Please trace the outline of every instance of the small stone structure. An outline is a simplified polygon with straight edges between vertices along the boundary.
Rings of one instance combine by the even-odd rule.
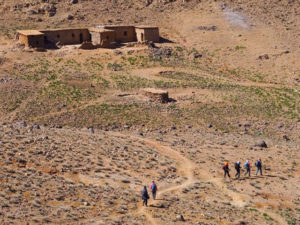
[[[159,42],[160,38],[159,33],[159,28],[151,26],[140,26],[116,25],[103,25],[91,28],[76,28],[62,29],[36,30],[21,30],[17,31],[17,39],[27,47],[38,48],[51,48],[58,43],[65,45],[81,44],[85,42],[91,42],[97,48],[113,48],[115,43],[124,43],[140,41],[141,42],[150,41],[155,42]]]
[[[89,30],[91,34],[91,38],[93,45],[97,46],[98,47],[106,48],[113,47],[113,44],[114,46],[116,40],[115,35],[115,31],[101,28],[89,28]]]
[[[19,30],[17,34],[17,39],[27,47],[38,48],[44,48],[44,34],[38,31],[34,30]]]
[[[146,41],[159,42],[160,38],[159,34],[159,30],[158,27],[148,26],[136,26],[136,33],[137,41],[142,42]]]
[[[169,96],[167,91],[151,88],[145,88],[147,89],[143,89],[142,88],[141,93],[144,95],[148,97],[154,101],[156,101],[162,103],[168,103],[169,101]]]

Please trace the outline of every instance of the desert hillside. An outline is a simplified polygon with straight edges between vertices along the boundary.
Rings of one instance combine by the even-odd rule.
[[[300,136],[300,2],[296,0],[269,1],[249,0],[228,1],[172,0],[72,0],[8,1],[0,0],[0,218],[1,224],[135,224],[155,225],[188,224],[207,225],[224,224],[233,225],[256,224],[293,225],[300,224],[299,210]],[[57,49],[38,50],[25,47],[15,39],[17,30],[90,27],[103,24],[151,25],[160,27],[161,43],[128,43],[113,49],[101,48],[90,50],[80,49],[80,45],[57,45]],[[145,184],[151,196],[149,187],[154,179],[158,184],[158,200],[149,199],[148,207],[142,206],[141,191]],[[145,94],[145,90],[152,90],[156,93],[168,92],[168,98],[164,102]],[[262,158],[263,176],[255,175],[255,160]],[[241,179],[235,179],[235,161],[242,161]],[[223,178],[222,165],[228,160],[231,178]],[[244,163],[248,159],[251,163],[251,177],[245,176]]]

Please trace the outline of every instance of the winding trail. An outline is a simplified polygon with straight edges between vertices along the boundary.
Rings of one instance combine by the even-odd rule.
[[[185,188],[193,184],[198,181],[205,182],[212,182],[220,189],[230,197],[233,205],[240,207],[247,205],[246,201],[247,197],[239,194],[233,191],[229,190],[226,186],[227,185],[222,182],[222,178],[218,178],[210,179],[211,175],[201,170],[200,178],[199,180],[194,177],[194,173],[196,166],[192,161],[183,156],[177,151],[168,146],[164,146],[156,141],[145,138],[135,137],[130,137],[136,139],[137,139],[146,144],[154,148],[156,152],[171,158],[179,164],[177,169],[181,176],[187,178],[186,181],[181,184],[177,185],[173,185],[166,187],[162,187],[158,193],[160,195],[170,192]],[[153,218],[145,209],[145,208],[140,206],[138,212],[145,215],[149,222],[153,225],[157,225],[156,221]]]
[[[158,196],[163,194],[166,193],[179,190],[189,186],[196,182],[196,180],[194,176],[194,171],[196,167],[196,165],[191,161],[185,157],[183,156],[177,151],[167,146],[162,145],[158,142],[150,139],[134,136],[121,134],[116,132],[111,132],[109,133],[116,136],[120,136],[132,139],[133,140],[138,140],[143,144],[145,144],[155,149],[155,151],[162,155],[166,156],[174,160],[179,164],[177,168],[179,174],[187,179],[181,184],[176,185],[176,184],[169,186],[165,187],[161,187],[158,193]],[[158,225],[158,224],[151,214],[144,209],[146,208],[139,205],[137,210],[138,214],[141,214],[145,216],[150,223],[150,224],[154,225]]]
[[[117,132],[110,131],[109,134],[116,137],[128,138],[134,141],[138,141],[142,144],[151,147],[156,152],[160,154],[168,157],[172,159],[177,162],[177,169],[178,173],[181,177],[186,178],[184,182],[180,184],[173,184],[166,186],[161,187],[158,193],[158,196],[170,192],[174,192],[192,185],[196,182],[210,182],[214,184],[222,193],[228,197],[231,204],[237,207],[244,207],[250,204],[251,196],[245,194],[241,194],[231,190],[227,187],[226,183],[223,182],[223,178],[212,178],[211,174],[202,168],[197,168],[194,162],[183,156],[180,152],[175,150],[168,146],[162,145],[160,142],[143,137],[140,137],[132,135],[127,135]],[[144,215],[149,223],[146,224],[156,225],[160,224],[152,215],[147,209],[147,207],[143,207],[142,204],[139,204],[136,211],[133,215]],[[266,213],[276,220],[280,224],[284,225],[288,223],[281,217],[275,213],[267,209],[262,208],[258,210],[262,213]],[[76,178],[80,181],[84,183],[98,185],[98,180],[87,176],[80,176],[80,175]],[[201,173],[197,175],[197,180],[194,174],[196,170]]]
[[[202,168],[197,180],[194,175],[194,173],[196,166],[192,161],[185,157],[179,152],[171,148],[171,147],[160,144],[158,141],[152,140],[147,138],[121,134],[117,132],[111,132],[109,133],[116,136],[120,136],[134,140],[138,140],[142,143],[154,148],[159,154],[164,155],[171,158],[178,162],[178,174],[187,179],[183,183],[176,185],[176,184],[165,187],[159,189],[158,196],[166,193],[176,191],[187,187],[197,182],[210,182],[217,186],[218,189],[222,190],[223,193],[229,196],[231,204],[237,207],[244,207],[248,204],[251,199],[251,196],[245,194],[241,194],[231,190],[227,187],[226,183],[223,182],[223,178],[215,178],[211,179],[211,175]],[[147,212],[146,208],[140,205],[138,207],[138,214],[141,214],[145,216],[150,224],[155,225],[159,225],[156,220],[152,217],[151,213]],[[262,213],[267,213],[271,216],[276,219],[278,223],[283,225],[287,224],[285,220],[278,215],[268,210],[264,209],[258,210]]]
[[[155,141],[149,139],[141,138],[137,138],[149,146],[154,147],[156,152],[171,158],[179,163],[178,170],[178,171],[183,177],[187,178],[186,181],[181,184],[177,185],[173,185],[166,187],[161,187],[158,193],[158,196],[163,194],[185,188],[193,184],[196,180],[194,176],[194,174],[195,164],[191,161],[188,159],[184,157],[178,152],[169,147],[165,146],[162,145]],[[147,212],[144,207],[139,206],[138,211],[138,213],[143,214],[144,214],[149,222],[153,225],[158,225],[154,219],[153,219],[152,215]]]

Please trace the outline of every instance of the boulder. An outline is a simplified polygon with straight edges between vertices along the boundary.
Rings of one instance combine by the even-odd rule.
[[[185,221],[184,217],[182,216],[184,215],[177,215],[176,218],[177,221]]]
[[[36,124],[32,126],[34,127],[32,128],[36,129],[40,129],[40,126],[37,124]]]
[[[30,10],[26,10],[28,11],[26,13],[29,15],[33,15],[38,13],[34,10],[32,9],[28,9]]]
[[[262,140],[258,142],[253,146],[258,147],[267,148],[268,147],[265,141],[263,140]]]
[[[28,124],[24,121],[21,121],[16,124],[21,127],[26,127],[27,125]]]
[[[89,132],[94,133],[94,128],[93,127],[89,127],[88,130]]]
[[[72,15],[68,15],[67,18],[69,20],[73,20],[74,18],[74,16]]]

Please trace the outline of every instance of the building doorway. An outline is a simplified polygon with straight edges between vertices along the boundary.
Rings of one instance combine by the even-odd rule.
[[[80,33],[80,43],[83,43],[83,35],[84,34]]]
[[[145,34],[141,33],[141,39],[142,43],[144,40],[144,35]]]

